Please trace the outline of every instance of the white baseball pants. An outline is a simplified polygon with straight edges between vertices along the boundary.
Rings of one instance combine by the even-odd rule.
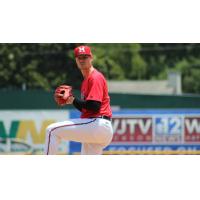
[[[84,119],[86,118],[82,119],[73,119],[61,122],[54,123],[48,126],[46,130],[45,153],[47,155],[53,155],[57,154],[57,150],[61,140],[69,141],[73,141],[82,143],[82,145],[81,154],[88,155],[95,155],[102,154],[104,148],[108,145],[109,145],[112,139],[113,135],[113,131],[111,122],[108,120],[100,118],[90,118]]]

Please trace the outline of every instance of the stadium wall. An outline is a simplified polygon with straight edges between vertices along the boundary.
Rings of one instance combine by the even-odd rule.
[[[121,108],[156,108],[200,108],[200,96],[188,95],[156,95],[122,94],[110,94],[111,100],[111,106],[118,106]],[[30,90],[26,91],[0,91],[0,110],[9,109],[58,109],[58,107],[55,103],[53,97],[53,92],[47,92],[36,90]],[[79,97],[79,91],[75,90],[74,92],[75,96]],[[71,105],[67,108],[73,108]]]
[[[114,94],[110,94],[111,98],[111,105],[120,109],[113,110],[113,121],[114,135],[112,143],[105,149],[104,154],[200,154],[200,96],[184,95],[177,96],[173,95],[148,95]],[[63,107],[58,107],[55,103],[53,97],[53,92],[35,91],[0,91],[0,154],[42,154],[44,149],[45,129],[51,123],[65,119],[79,117],[80,113],[71,106]],[[64,142],[59,151],[60,154],[75,154],[80,153],[80,144],[69,142]],[[75,90],[75,96],[79,97],[79,91]]]

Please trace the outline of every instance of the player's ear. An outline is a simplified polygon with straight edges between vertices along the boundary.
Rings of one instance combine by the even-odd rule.
[[[93,55],[91,55],[91,61],[93,61]]]
[[[77,65],[78,65],[78,58],[76,56],[75,60]]]

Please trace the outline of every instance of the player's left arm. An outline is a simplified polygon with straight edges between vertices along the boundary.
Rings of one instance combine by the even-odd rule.
[[[101,102],[92,100],[81,100],[77,98],[74,98],[73,103],[74,106],[80,111],[82,111],[83,108],[91,111],[97,112],[99,111],[101,106]]]
[[[73,104],[75,108],[76,108],[80,111],[82,111],[83,108],[89,110],[96,112],[98,112],[99,111],[101,106],[101,102],[92,100],[81,100],[73,96],[72,96],[68,98],[66,102],[66,104]]]

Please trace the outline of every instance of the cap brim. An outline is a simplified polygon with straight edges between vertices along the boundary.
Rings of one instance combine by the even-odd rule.
[[[82,55],[91,56],[93,55],[90,54],[80,53],[74,56],[77,57]]]

